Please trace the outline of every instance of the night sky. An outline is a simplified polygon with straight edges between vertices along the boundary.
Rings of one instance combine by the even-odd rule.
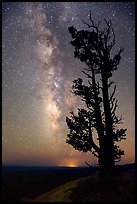
[[[105,18],[112,21],[114,30],[116,35],[116,43],[114,52],[122,46],[124,49],[118,70],[114,74],[112,78],[116,83],[117,87],[116,96],[118,100],[118,106],[117,113],[124,116],[124,122],[121,127],[127,129],[127,139],[119,143],[120,147],[125,151],[125,156],[122,157],[121,163],[125,163],[134,162],[135,140],[135,6],[134,2],[75,2],[23,2],[19,3],[15,2],[6,2],[2,4],[2,160],[3,164],[32,165],[45,165],[74,166],[83,165],[88,162],[94,165],[98,162],[95,157],[90,153],[82,153],[75,150],[65,142],[68,131],[65,118],[70,115],[69,111],[74,111],[83,106],[82,101],[71,93],[71,89],[72,81],[79,77],[86,79],[82,72],[82,68],[86,66],[73,56],[74,47],[70,43],[71,37],[68,31],[68,27],[72,25],[79,30],[88,28],[82,23],[82,19],[89,23],[88,16],[90,9],[93,20],[98,21]]]

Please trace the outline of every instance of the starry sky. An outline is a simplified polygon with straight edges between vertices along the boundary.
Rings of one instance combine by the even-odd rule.
[[[135,63],[135,2],[38,2],[6,2],[2,4],[2,164],[33,165],[47,165],[70,166],[76,166],[83,165],[88,162],[94,165],[98,162],[95,157],[90,153],[83,153],[75,150],[65,142],[68,131],[65,119],[69,114],[70,111],[74,111],[83,106],[82,101],[71,93],[72,81],[79,77],[86,79],[81,71],[84,66],[79,60],[73,57],[74,48],[70,44],[71,37],[68,31],[68,27],[72,25],[78,29],[87,29],[86,25],[82,24],[82,19],[89,23],[88,19],[90,10],[92,15],[93,20],[98,21],[105,18],[112,21],[114,30],[116,35],[116,44],[114,50],[115,51],[122,46],[124,49],[118,70],[114,74],[112,78],[116,83],[117,87],[116,96],[118,100],[118,114],[123,115],[124,119],[123,128],[127,128],[127,139],[118,144],[125,152],[125,156],[122,157],[122,163],[134,162],[135,158]]]

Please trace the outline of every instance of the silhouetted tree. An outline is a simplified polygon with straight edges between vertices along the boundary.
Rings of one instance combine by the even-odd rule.
[[[79,78],[73,81],[73,85],[72,90],[75,95],[80,96],[85,103],[87,108],[83,109],[78,109],[78,114],[74,114],[72,111],[70,117],[66,117],[66,122],[68,126],[69,130],[69,134],[67,136],[66,142],[71,145],[77,150],[85,152],[91,151],[94,156],[98,157],[99,165],[102,171],[113,171],[115,163],[116,162],[120,161],[122,155],[124,155],[124,151],[120,149],[116,142],[118,142],[125,138],[126,134],[125,133],[127,129],[118,129],[117,125],[122,123],[123,118],[116,115],[117,101],[114,96],[115,95],[116,87],[111,79],[113,73],[118,67],[119,62],[120,64],[121,55],[123,48],[119,49],[119,51],[111,58],[111,51],[115,44],[115,35],[114,30],[112,26],[112,22],[105,19],[104,20],[106,27],[102,30],[100,27],[100,20],[96,25],[91,17],[91,13],[89,15],[90,24],[83,21],[88,27],[88,29],[79,31],[72,26],[68,28],[73,40],[69,43],[75,46],[74,57],[79,59],[87,65],[82,72],[87,76],[88,85],[83,85],[83,80]],[[98,144],[93,138],[93,133],[94,129],[97,134]]]

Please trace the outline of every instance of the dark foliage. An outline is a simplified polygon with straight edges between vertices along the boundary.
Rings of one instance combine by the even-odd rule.
[[[111,55],[111,51],[115,44],[115,34],[112,25],[111,21],[104,19],[106,26],[102,31],[100,28],[100,20],[96,25],[93,20],[90,13],[90,24],[84,22],[88,26],[88,30],[78,30],[72,26],[68,28],[69,32],[72,37],[72,41],[70,43],[75,47],[74,53],[74,57],[78,59],[86,64],[86,68],[83,68],[83,73],[87,76],[88,85],[83,85],[83,80],[79,78],[73,81],[72,91],[76,96],[80,96],[85,103],[87,108],[83,109],[78,109],[78,114],[76,115],[71,111],[71,116],[66,118],[66,122],[68,126],[69,132],[67,136],[66,142],[71,145],[77,150],[85,152],[91,151],[99,160],[99,164],[101,169],[111,171],[114,167],[115,162],[120,161],[122,155],[124,155],[124,151],[120,149],[116,142],[118,142],[125,138],[126,134],[125,133],[127,129],[118,129],[118,125],[122,123],[122,116],[117,116],[116,111],[118,102],[115,97],[116,86],[111,79],[114,71],[117,70],[120,61],[123,48],[119,49],[117,53],[112,57]],[[93,134],[94,129],[96,131],[99,144],[94,143]],[[97,75],[101,78],[98,81]],[[113,92],[112,89],[112,84],[113,86]]]

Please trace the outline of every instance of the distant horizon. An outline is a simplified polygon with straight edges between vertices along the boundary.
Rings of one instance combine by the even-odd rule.
[[[10,166],[11,167],[57,167],[62,168],[60,167],[73,168],[82,167],[86,167],[90,168],[86,165],[72,166],[67,166],[69,165],[65,166],[66,165],[62,166],[64,165],[60,166],[62,165],[58,166],[60,165],[31,165],[17,164],[2,164],[2,167]],[[129,163],[119,164],[115,164],[116,167],[117,165],[120,166],[124,165],[135,164],[135,162],[131,162]],[[98,165],[90,165],[93,167],[98,167]]]
[[[11,166],[24,167],[66,167],[70,168],[83,167],[89,167],[86,165],[72,166],[64,165],[65,166],[61,165],[32,165],[18,164],[2,164],[2,166]],[[97,165],[96,164],[96,166],[97,166]]]

